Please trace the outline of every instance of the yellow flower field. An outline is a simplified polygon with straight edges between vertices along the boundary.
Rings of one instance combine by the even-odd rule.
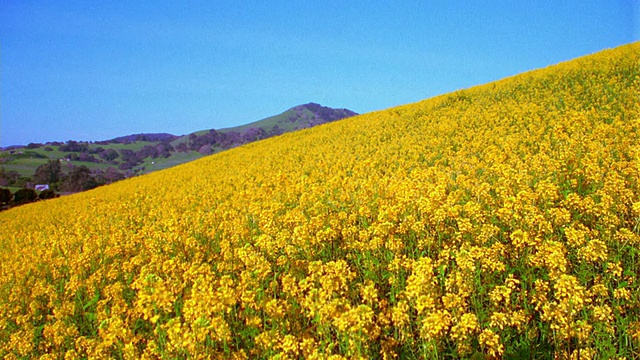
[[[330,359],[353,358],[543,358],[578,359],[640,358],[640,43],[634,43],[504,80],[258,142],[160,172],[134,178],[83,193],[19,207],[0,213],[0,356],[7,358],[73,359],[78,358],[290,358]]]

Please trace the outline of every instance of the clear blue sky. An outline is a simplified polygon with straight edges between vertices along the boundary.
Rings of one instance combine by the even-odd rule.
[[[0,146],[38,142],[76,140],[102,140],[138,132],[167,132],[179,135],[203,129],[228,127],[258,120],[302,103],[313,102],[363,113],[408,103],[479,84],[639,40],[640,36],[640,1],[340,1],[85,1],[34,1],[0,0],[1,121]]]

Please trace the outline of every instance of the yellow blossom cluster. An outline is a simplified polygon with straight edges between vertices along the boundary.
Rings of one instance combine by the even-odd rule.
[[[480,86],[257,142],[176,167],[70,196],[30,204],[0,213],[0,358],[122,358],[126,359],[223,358],[329,359],[358,358],[550,358],[640,358],[640,42]]]

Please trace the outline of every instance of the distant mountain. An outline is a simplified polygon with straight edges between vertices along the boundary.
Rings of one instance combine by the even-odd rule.
[[[313,102],[296,106],[287,110],[280,114],[242,125],[230,128],[204,130],[180,136],[166,133],[144,133],[127,135],[108,140],[95,142],[100,145],[115,144],[126,144],[139,141],[154,142],[171,142],[173,146],[183,143],[188,143],[190,138],[198,137],[215,132],[225,134],[230,138],[225,142],[235,146],[268,137],[315,126],[357,115],[357,113],[347,109],[326,107]],[[215,139],[219,142],[224,139]]]
[[[38,180],[35,176],[36,169],[50,160],[60,159],[65,165],[62,170],[64,175],[71,173],[73,168],[79,166],[87,166],[97,183],[107,183],[138,174],[151,172],[175,166],[208,155],[248,143],[289,132],[307,128],[357,115],[358,114],[347,109],[338,109],[322,106],[316,103],[309,103],[294,107],[274,116],[232,128],[204,130],[181,136],[164,133],[141,133],[122,136],[107,140],[94,142],[70,141],[64,142],[48,142],[44,144],[31,143],[26,146],[14,146],[0,149],[0,186],[23,187]]]
[[[242,131],[251,128],[261,128],[268,132],[279,132],[277,131],[287,132],[307,128],[353,116],[359,114],[347,109],[338,109],[327,107],[312,102],[305,104],[296,106],[280,114],[247,124],[231,128],[221,129],[220,132]]]
[[[216,130],[204,130],[179,137],[170,143],[174,146],[184,149],[185,143],[191,151],[200,151],[200,147],[205,146],[202,150],[208,152],[206,145],[212,145],[211,151],[222,150],[284,133],[303,129],[354,116],[359,114],[347,109],[339,109],[327,107],[314,103],[308,103],[291,108],[280,114],[260,120],[235,127]]]

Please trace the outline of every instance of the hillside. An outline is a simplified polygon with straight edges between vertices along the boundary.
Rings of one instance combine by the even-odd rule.
[[[210,146],[211,150],[205,151],[206,155],[250,142],[270,137],[319,125],[357,115],[355,112],[345,109],[336,109],[322,106],[315,103],[309,103],[291,108],[280,114],[236,127],[213,130],[204,130],[173,139],[171,145],[178,148],[181,143],[190,144],[191,150],[198,150],[197,146]]]
[[[13,146],[0,151],[0,186],[24,187],[30,183],[40,183],[47,182],[34,175],[38,167],[47,164],[49,160],[62,160],[63,164],[61,178],[69,177],[74,167],[84,166],[88,168],[94,184],[110,183],[134,175],[148,173],[174,166],[251,142],[357,115],[349,110],[326,107],[313,103],[309,103],[292,108],[280,114],[233,128],[216,130],[212,129],[204,130],[181,136],[163,133],[148,133],[127,135],[104,141],[90,142],[73,141],[61,142],[49,142],[45,144],[30,144],[26,146]],[[69,191],[69,186],[61,180],[59,184],[51,184],[56,190]]]
[[[203,159],[67,197],[35,203],[0,213],[0,356],[32,358],[47,354],[54,357],[180,358],[477,358],[640,358],[640,126],[640,42],[476,87],[244,145]]]
[[[221,129],[220,131],[227,133],[235,131],[240,132],[244,131],[250,128],[262,128],[269,132],[288,132],[302,129],[354,116],[359,114],[347,109],[335,109],[324,107],[314,102],[294,107],[278,115],[274,116],[255,122],[232,128]]]

